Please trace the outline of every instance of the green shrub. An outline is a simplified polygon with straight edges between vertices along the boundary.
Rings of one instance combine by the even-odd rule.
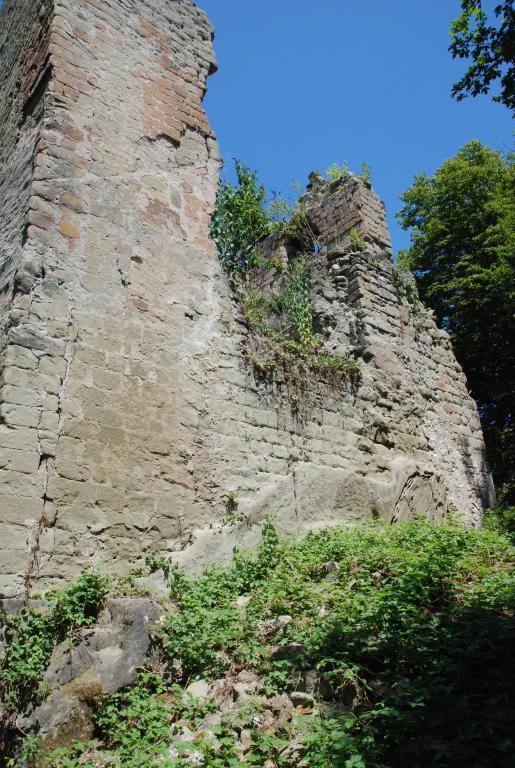
[[[259,260],[258,240],[270,231],[270,221],[265,209],[265,188],[257,183],[257,174],[242,163],[236,161],[237,187],[228,182],[222,183],[218,194],[211,224],[211,235],[217,247],[221,261],[230,274],[238,273],[246,274],[256,267]]]
[[[79,627],[90,624],[94,621],[107,590],[107,581],[97,573],[86,572],[64,590],[56,590],[46,594],[48,605],[43,613],[31,608],[22,608],[18,614],[1,614],[0,619],[4,634],[4,651],[0,661],[0,728],[3,737],[0,741],[0,765],[15,765],[11,762],[1,762],[2,758],[12,753],[20,737],[20,732],[17,726],[17,713],[23,710],[30,704],[36,703],[45,696],[40,684],[54,648]],[[29,758],[35,748],[31,739],[27,741],[25,752]],[[63,768],[68,768],[68,764],[63,763]]]
[[[226,182],[221,185],[212,219],[211,232],[222,263],[233,279],[232,284],[238,297],[249,328],[262,343],[258,353],[251,343],[243,353],[258,375],[267,379],[273,379],[281,368],[285,380],[303,389],[309,373],[330,374],[326,379],[335,385],[357,370],[356,363],[340,356],[319,353],[323,339],[314,333],[311,300],[311,285],[319,244],[301,201],[290,202],[276,193],[267,206],[264,187],[258,183],[257,175],[240,162],[236,162],[237,186]],[[261,237],[273,232],[281,232],[287,240],[290,257],[289,267],[261,255],[259,243]],[[259,268],[274,268],[284,275],[284,289],[274,300],[268,297],[251,281]],[[351,239],[356,247],[362,248],[364,244],[357,233],[351,232]],[[292,398],[300,402],[301,396],[294,392]],[[340,169],[342,174],[348,171]]]
[[[300,256],[295,259],[290,268],[282,298],[283,305],[287,316],[291,323],[298,341],[309,351],[314,352],[320,345],[320,340],[315,335],[313,329],[313,317],[310,294],[311,286],[311,274],[312,266],[309,259],[305,256]]]
[[[112,753],[118,764],[127,768],[149,768],[156,765],[156,757],[163,752],[161,744],[167,744],[170,731],[170,724],[176,716],[178,704],[181,700],[181,692],[166,688],[159,676],[143,672],[137,684],[126,691],[106,697],[103,702],[99,702],[99,710],[96,716],[96,725],[103,742],[104,750]]]
[[[17,614],[5,614],[0,618],[5,628],[5,653],[0,662],[0,697],[5,711],[11,712],[27,704],[37,689],[54,648],[76,628],[90,624],[94,621],[108,588],[106,579],[96,572],[84,572],[80,577],[64,590],[57,590],[47,593],[45,597],[49,604],[47,612],[42,613],[30,608],[24,608]]]
[[[301,669],[316,667],[336,701],[351,707],[353,714],[315,722],[307,737],[312,765],[345,765],[388,766],[466,765],[505,766],[514,748],[515,709],[506,703],[512,669],[511,639],[515,600],[512,550],[507,539],[495,532],[468,530],[453,522],[438,526],[418,521],[388,528],[377,523],[308,535],[301,543],[287,545],[269,539],[252,559],[237,558],[229,568],[213,569],[199,580],[185,582],[179,597],[179,606],[164,628],[164,652],[179,665],[184,683],[193,676],[215,677],[232,664],[259,669],[273,689],[291,690],[292,671],[282,662],[272,662],[259,640],[259,621],[288,613],[293,618],[273,642],[305,644],[308,655],[297,663]],[[339,566],[336,581],[325,578],[324,563],[334,560]],[[240,593],[253,595],[244,612],[235,608],[235,599]]]
[[[344,178],[348,175],[349,171],[349,164],[345,161],[340,165],[337,163],[333,163],[326,171],[328,178],[332,181]]]
[[[361,237],[358,228],[353,228],[349,234],[349,239],[351,243],[355,250],[360,251],[364,249],[365,245],[365,241]]]
[[[361,162],[361,170],[360,177],[363,182],[369,186],[371,186],[371,179],[372,169],[371,165],[370,165],[365,162]]]
[[[284,233],[297,253],[309,253],[316,252],[319,244],[316,236],[312,228],[306,211],[300,200],[290,203],[278,194],[275,194],[267,211],[271,221],[271,230]]]
[[[512,543],[515,544],[515,506],[500,505],[494,508],[485,510],[484,517],[484,524],[486,528],[503,533],[508,536]]]

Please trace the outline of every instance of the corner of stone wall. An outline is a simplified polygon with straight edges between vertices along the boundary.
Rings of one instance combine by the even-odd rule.
[[[212,28],[204,13],[187,0],[166,8],[156,0],[142,0],[128,6],[119,0],[17,3],[6,0],[2,9],[4,48],[1,99],[2,158],[7,169],[0,186],[1,218],[9,224],[2,238],[0,313],[2,328],[0,411],[0,482],[2,569],[0,589],[6,595],[27,588],[39,575],[58,583],[95,560],[111,559],[111,549],[118,550],[118,562],[138,559],[135,543],[143,528],[148,544],[177,527],[167,523],[167,496],[186,508],[193,498],[167,446],[188,424],[187,407],[177,395],[177,379],[183,376],[195,344],[189,344],[187,305],[195,305],[195,286],[213,277],[214,248],[209,236],[209,223],[217,188],[220,160],[217,144],[201,106],[207,75],[217,68],[212,49]],[[154,464],[158,455],[161,467],[156,480]],[[159,533],[151,520],[161,519]]]
[[[201,104],[208,74],[215,69],[211,25],[190,0],[168,3],[157,0],[65,0],[5,1],[2,14],[8,76],[0,78],[2,150],[7,172],[0,181],[0,215],[7,224],[0,267],[0,320],[2,327],[0,410],[0,592],[10,596],[37,582],[39,588],[61,584],[92,564],[126,573],[150,551],[158,551],[194,570],[219,557],[230,556],[235,543],[252,547],[268,513],[283,531],[296,531],[372,516],[395,520],[421,510],[438,519],[451,503],[476,523],[491,488],[477,412],[445,334],[401,296],[393,276],[390,239],[382,204],[367,184],[351,174],[338,182],[314,182],[302,201],[321,242],[320,271],[313,288],[314,309],[321,319],[326,353],[348,355],[362,364],[358,384],[338,387],[314,379],[302,419],[286,404],[281,382],[259,381],[243,353],[250,335],[219,262],[209,229],[218,183],[221,156]],[[227,494],[236,495],[240,517],[226,520]],[[262,274],[263,289],[274,291],[276,275]]]

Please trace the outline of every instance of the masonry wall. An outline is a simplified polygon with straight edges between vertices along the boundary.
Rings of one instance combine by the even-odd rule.
[[[491,490],[477,414],[446,337],[425,313],[417,319],[393,282],[388,235],[380,202],[368,188],[353,177],[333,185],[313,184],[306,202],[324,245],[313,299],[317,314],[327,326],[327,349],[344,351],[363,363],[359,381],[338,387],[313,379],[302,418],[291,408],[282,382],[260,382],[242,354],[249,335],[209,238],[209,222],[217,188],[220,162],[216,142],[201,106],[207,75],[215,69],[210,24],[190,0],[55,0],[51,3],[5,1],[0,22],[3,33],[0,81],[10,94],[1,112],[3,179],[1,204],[8,225],[2,233],[2,374],[0,394],[0,592],[7,595],[64,581],[94,563],[118,572],[127,571],[151,549],[170,554],[192,569],[230,552],[235,543],[252,546],[267,512],[287,531],[373,515],[394,519],[419,511],[439,517],[451,503],[476,522]],[[362,231],[368,248],[351,254],[341,241],[354,225]],[[236,493],[241,520],[226,522],[227,493]]]
[[[35,278],[29,262],[24,259],[24,246],[27,236],[29,202],[35,159],[38,152],[45,90],[49,77],[49,39],[52,10],[50,3],[43,0],[25,1],[18,4],[5,3],[2,9],[0,28],[1,73],[0,82],[0,211],[0,369],[4,369],[0,411],[0,468],[7,470],[13,467],[19,477],[37,474],[39,462],[35,433],[24,426],[22,417],[16,414],[19,399],[9,382],[8,368],[13,354],[7,346],[10,326],[16,322],[17,312],[14,297],[17,292],[29,290]],[[13,472],[0,471],[0,543],[3,581],[0,588],[20,573],[25,566],[27,545],[25,533],[16,524],[24,518],[38,520],[42,511],[41,499],[30,497],[19,499],[15,489],[8,484]],[[11,428],[11,416],[19,423]],[[3,498],[8,492],[10,498]]]
[[[0,83],[0,189],[0,220],[1,224],[0,255],[1,272],[0,277],[0,356],[4,350],[9,309],[16,283],[22,283],[25,277],[21,262],[28,221],[28,207],[34,162],[38,149],[39,129],[43,114],[44,95],[50,74],[49,53],[49,39],[52,10],[51,4],[45,0],[36,0],[32,5],[26,0],[17,6],[13,3],[4,5],[0,30],[0,48],[2,59],[2,77]]]
[[[20,286],[6,295],[9,305],[6,354],[1,391],[1,496],[4,586],[33,580],[42,570],[52,579],[63,579],[93,560],[134,559],[153,540],[176,537],[178,523],[169,510],[179,501],[185,511],[192,503],[191,476],[187,468],[195,417],[181,382],[196,344],[195,307],[205,299],[216,262],[212,244],[207,240],[209,213],[216,191],[219,164],[216,145],[200,105],[208,72],[214,69],[210,24],[190,2],[56,2],[49,34],[42,43],[40,4],[5,2],[2,11],[2,29],[8,20],[1,70],[18,61],[32,73],[49,54],[53,71],[40,90],[45,112],[33,126],[32,144],[15,144],[9,134],[4,147],[14,169],[7,180],[6,200],[14,200],[21,190],[19,169],[29,161],[32,174],[30,193],[19,198],[6,244],[9,250],[2,263],[2,279]],[[11,109],[6,120],[19,124],[18,114]]]

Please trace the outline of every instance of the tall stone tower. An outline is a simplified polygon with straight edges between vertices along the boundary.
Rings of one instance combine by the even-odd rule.
[[[168,552],[192,568],[230,551],[235,542],[251,543],[266,512],[287,530],[373,515],[394,519],[418,510],[435,517],[452,504],[475,522],[492,491],[476,409],[446,338],[424,311],[417,321],[394,283],[383,208],[372,190],[353,177],[333,185],[315,184],[306,197],[306,208],[323,244],[315,300],[330,319],[327,344],[341,347],[362,363],[359,383],[337,389],[314,379],[305,416],[301,421],[286,406],[280,385],[257,381],[242,352],[248,335],[208,234],[217,187],[220,162],[217,145],[201,105],[208,75],[215,70],[210,23],[191,0],[4,0],[0,20],[0,593],[13,596],[33,584],[57,584],[96,562],[118,572],[128,569],[149,550]],[[342,239],[355,226],[363,233],[367,248],[355,255],[341,248]],[[224,524],[225,499],[236,493],[243,519]]]

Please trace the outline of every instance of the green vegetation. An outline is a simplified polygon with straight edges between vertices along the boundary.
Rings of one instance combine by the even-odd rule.
[[[370,165],[365,162],[361,162],[361,170],[360,177],[363,182],[369,186],[371,186],[371,181],[372,169],[371,165]]]
[[[312,229],[306,212],[300,200],[290,202],[280,195],[275,193],[266,211],[270,221],[270,232],[281,232],[287,237],[293,250],[298,253],[312,253],[317,251],[318,243],[316,236]]]
[[[326,171],[327,177],[332,181],[346,177],[350,172],[348,161],[344,161],[341,165],[337,163],[333,163]],[[370,165],[365,162],[361,162],[361,170],[359,176],[363,182],[369,186],[371,185],[371,179],[372,169]]]
[[[237,187],[225,182],[220,187],[211,224],[211,234],[219,253],[220,258],[229,273],[248,273],[256,267],[259,260],[258,240],[270,231],[270,222],[265,209],[265,188],[257,183],[257,174],[236,160]]]
[[[269,264],[260,252],[259,242],[265,235],[280,231],[288,238],[296,252],[312,252],[316,246],[316,239],[300,201],[288,202],[282,195],[275,194],[268,203],[264,187],[258,183],[257,174],[242,163],[236,160],[235,165],[237,180],[236,187],[229,182],[221,183],[211,224],[211,233],[218,250],[221,261],[229,274],[247,280],[261,267],[280,266]]]
[[[488,529],[503,533],[508,536],[513,545],[515,545],[515,506],[500,505],[492,509],[485,510],[483,521],[483,525]]]
[[[333,163],[326,171],[328,178],[333,181],[338,179],[343,178],[348,175],[349,171],[349,164],[345,161],[341,165],[337,163]]]
[[[450,332],[456,355],[466,374],[471,391],[478,404],[489,458],[501,501],[513,505],[515,454],[514,442],[515,395],[512,356],[513,340],[513,313],[515,294],[515,168],[512,155],[504,156],[474,140],[462,148],[455,157],[443,163],[432,178],[422,175],[416,177],[413,184],[402,196],[404,206],[397,216],[404,229],[411,228],[411,247],[398,255],[401,265],[413,270],[421,299],[435,311],[438,323]]]
[[[252,336],[244,354],[260,377],[276,381],[279,371],[283,381],[294,384],[297,391],[290,401],[299,405],[303,397],[298,394],[307,392],[309,375],[315,373],[327,375],[325,379],[336,385],[358,370],[356,362],[323,352],[323,338],[315,332],[311,300],[311,284],[317,268],[318,243],[301,200],[290,202],[276,194],[267,205],[264,187],[258,183],[257,175],[240,162],[236,162],[237,186],[226,182],[221,185],[212,222],[212,235],[218,249],[220,258],[230,277]],[[288,244],[289,262],[285,265],[263,256],[260,249],[260,241],[266,234],[281,233]],[[280,295],[270,299],[254,282],[260,270],[273,268],[283,277]],[[335,165],[328,171],[336,179],[347,175],[347,169]],[[361,249],[364,245],[357,232],[352,231],[350,240]]]
[[[242,352],[258,376],[265,380],[285,382],[292,391],[289,395],[292,410],[299,413],[309,390],[310,378],[315,375],[335,387],[359,373],[359,363],[343,356],[326,353],[321,349],[323,341],[322,337],[314,332],[310,293],[312,272],[314,268],[312,256],[301,255],[291,262],[289,273],[285,277],[283,291],[277,299],[270,300],[250,283],[237,287],[242,308],[252,335],[249,343]],[[282,328],[273,327],[273,318]]]
[[[56,645],[72,635],[76,628],[94,623],[103,599],[108,591],[107,581],[97,573],[86,572],[64,590],[51,591],[44,596],[48,604],[44,613],[28,608],[22,608],[18,614],[0,614],[0,622],[3,627],[5,647],[0,662],[0,730],[2,734],[1,744],[8,753],[19,734],[16,724],[17,712],[22,711],[30,702],[34,703],[45,696],[41,686],[42,676]]]
[[[313,320],[310,296],[312,265],[308,259],[297,258],[291,266],[282,297],[282,303],[285,313],[291,324],[301,344],[308,349],[316,349],[319,345],[319,341],[313,332]]]
[[[259,338],[258,342],[248,346],[243,352],[258,374],[264,379],[277,380],[278,376],[282,377],[285,381],[292,384],[293,391],[290,395],[290,403],[300,406],[302,400],[307,394],[311,374],[315,374],[326,381],[336,386],[348,378],[357,375],[360,369],[359,363],[338,355],[325,354],[318,352],[310,352],[308,348],[296,341],[286,339],[279,334],[271,333]]]
[[[85,572],[66,589],[53,591],[46,594],[45,599],[49,603],[47,611],[43,615],[35,610],[24,608],[17,614],[2,615],[1,620],[5,628],[6,643],[5,654],[0,662],[0,697],[5,715],[26,705],[36,694],[41,679],[41,675],[56,645],[70,635],[75,628],[93,623],[96,618],[100,605],[108,590],[107,581],[97,573]]]
[[[497,523],[494,530],[470,530],[452,520],[440,526],[417,520],[389,526],[376,522],[312,533],[299,542],[282,543],[270,522],[264,525],[262,543],[251,557],[237,554],[228,566],[210,568],[200,579],[192,580],[175,567],[168,567],[171,603],[160,625],[157,642],[161,657],[154,670],[141,671],[139,684],[97,702],[95,740],[44,757],[30,739],[25,751],[34,755],[29,765],[75,768],[86,765],[108,768],[184,768],[191,765],[219,768],[230,766],[305,766],[325,768],[423,768],[430,765],[439,768],[508,768],[514,753],[515,709],[509,692],[513,675],[512,637],[514,628],[515,584],[513,549]],[[219,712],[214,697],[194,701],[183,689],[193,680],[232,680],[243,669],[262,681],[263,694],[246,696],[241,706]],[[272,697],[301,690],[309,676],[315,680],[315,704],[297,707],[288,719],[277,719],[263,727]],[[245,731],[248,745],[242,752],[240,735]],[[31,642],[24,634],[20,646]]]
[[[235,491],[231,491],[226,495],[225,502],[226,513],[222,521],[224,525],[236,522],[244,518],[244,512],[239,509],[239,504],[236,492]]]
[[[514,50],[515,30],[515,11],[512,0],[496,3],[494,10],[494,18],[489,19],[480,0],[461,0],[462,13],[451,23],[451,41],[450,50],[454,58],[472,59],[472,63],[462,79],[453,86],[452,93],[459,101],[469,95],[476,96],[483,93],[488,93],[495,82],[500,81],[500,94],[493,97],[494,101],[499,101],[509,108],[515,109],[515,54]]]
[[[355,250],[362,251],[365,246],[365,241],[360,237],[359,232],[355,227],[349,232],[349,238]]]

